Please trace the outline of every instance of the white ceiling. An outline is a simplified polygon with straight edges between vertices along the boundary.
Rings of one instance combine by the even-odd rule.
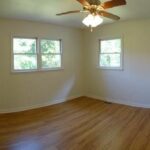
[[[57,13],[60,13],[65,11],[82,9],[82,7],[80,3],[75,0],[0,0],[0,17],[3,18],[11,18],[16,19],[31,20],[36,21],[49,22],[54,24],[58,24],[68,26],[78,27],[82,28],[85,27],[81,24],[82,20],[86,15],[85,13],[81,13],[73,14],[62,16],[56,16]],[[133,19],[150,18],[150,0],[125,0],[127,1],[127,5],[125,6],[117,7],[110,9],[108,9],[108,11],[121,17],[121,20]],[[104,23],[107,23],[112,22],[111,20],[105,19]],[[103,2],[108,0],[101,0]]]

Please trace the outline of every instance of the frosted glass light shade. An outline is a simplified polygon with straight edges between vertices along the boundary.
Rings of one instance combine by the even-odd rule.
[[[90,27],[96,27],[102,23],[103,21],[103,19],[98,15],[94,16],[96,15],[89,14],[86,18],[83,19],[82,23],[87,26]]]

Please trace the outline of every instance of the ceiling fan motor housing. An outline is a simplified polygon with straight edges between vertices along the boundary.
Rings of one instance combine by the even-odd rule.
[[[90,5],[100,5],[102,3],[98,0],[87,0]]]

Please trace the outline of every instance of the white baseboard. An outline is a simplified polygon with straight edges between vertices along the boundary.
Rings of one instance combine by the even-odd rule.
[[[61,103],[67,101],[77,98],[84,96],[82,95],[75,95],[77,96],[73,96],[66,98],[62,98],[58,100],[49,101],[49,102],[41,104],[38,104],[30,106],[23,107],[13,108],[4,109],[0,109],[0,114],[9,113],[19,112],[33,109],[44,107],[53,105]]]
[[[150,103],[149,105],[145,104],[137,103],[130,101],[126,101],[115,99],[103,97],[90,94],[86,94],[84,95],[79,95],[73,96],[66,98],[62,98],[58,100],[49,101],[49,102],[42,104],[38,104],[30,106],[24,107],[12,108],[4,109],[0,109],[0,114],[7,113],[19,112],[23,111],[28,110],[39,108],[49,106],[56,104],[57,104],[67,101],[77,98],[84,96],[91,98],[92,98],[108,102],[120,104],[131,106],[135,107],[150,108]]]
[[[144,108],[150,108],[150,104],[143,104],[136,102],[123,100],[125,101],[122,100],[109,98],[99,96],[88,94],[86,94],[86,96],[92,98],[104,101],[114,103],[125,105],[130,106]]]

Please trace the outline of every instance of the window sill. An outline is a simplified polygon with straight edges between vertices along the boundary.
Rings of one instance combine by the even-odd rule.
[[[106,70],[110,71],[108,70],[113,71],[123,71],[123,68],[121,67],[102,67],[98,66],[97,69],[104,70],[108,71]]]
[[[46,72],[57,71],[61,71],[65,69],[62,67],[60,68],[55,68],[47,69],[43,69],[29,70],[12,70],[11,73],[29,73],[42,72]]]

